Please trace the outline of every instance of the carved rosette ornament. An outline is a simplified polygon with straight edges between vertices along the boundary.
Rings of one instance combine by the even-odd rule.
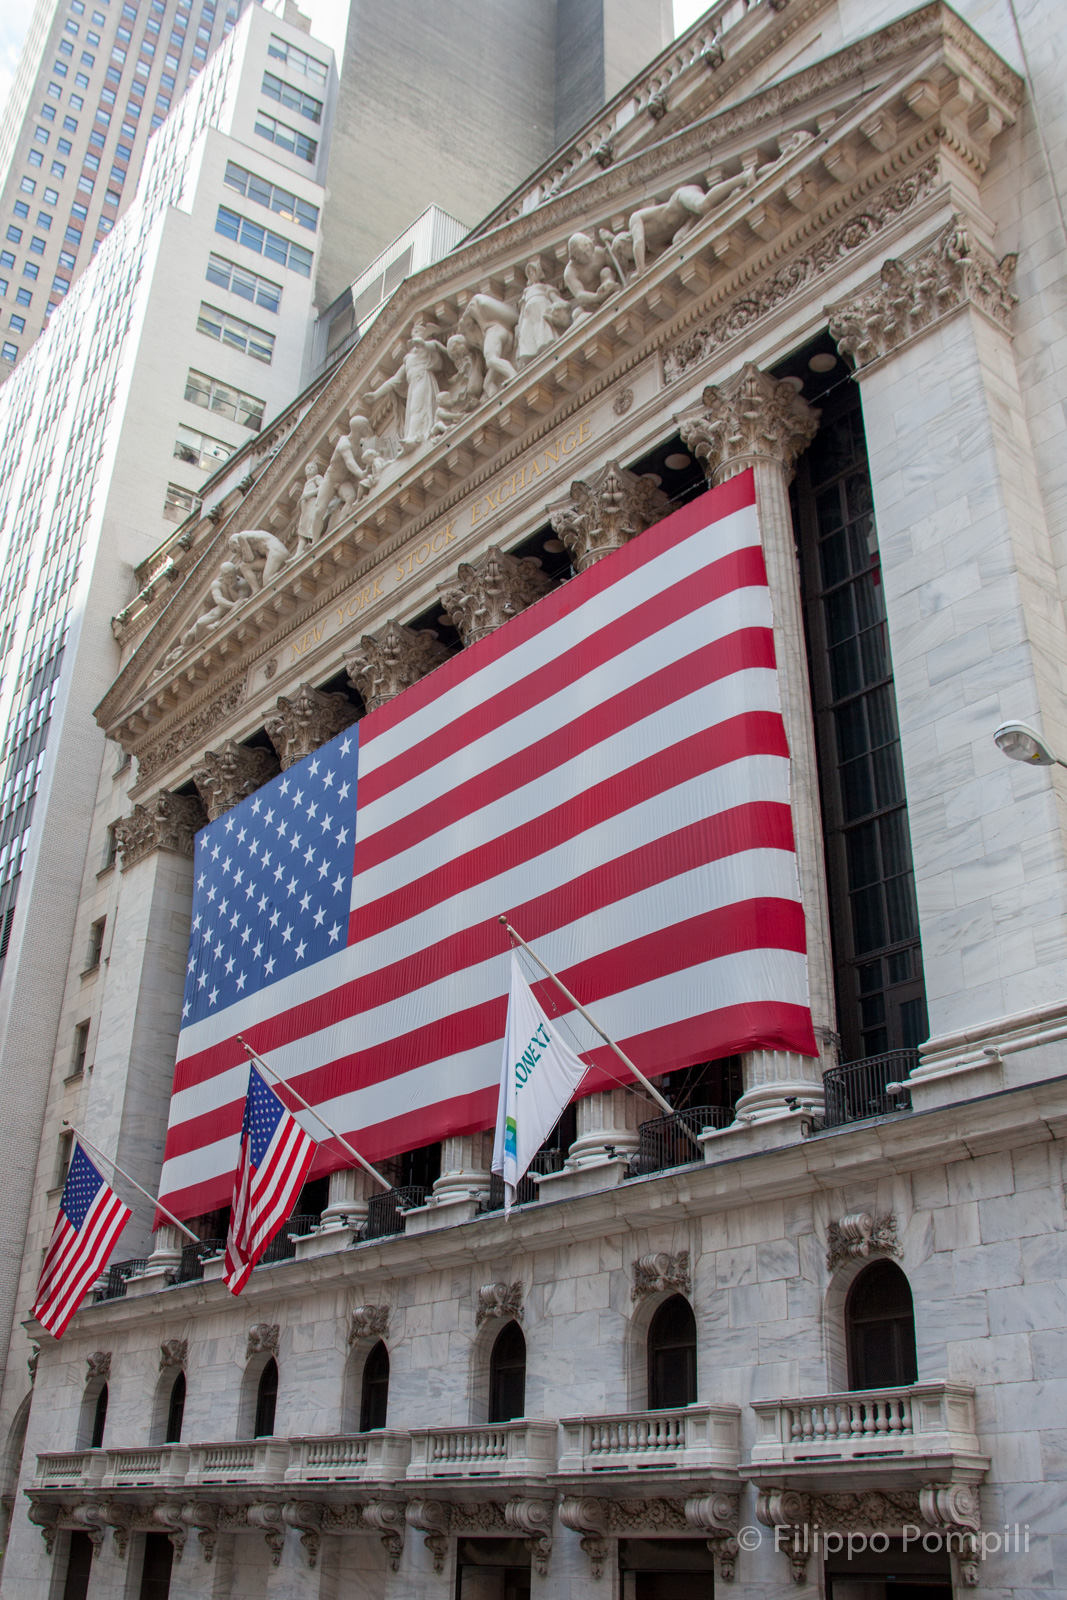
[[[279,1348],[280,1324],[258,1323],[249,1327],[246,1346],[246,1360],[257,1354],[277,1356]]]
[[[168,851],[190,858],[194,855],[194,834],[207,822],[204,809],[198,797],[177,795],[162,789],[146,803],[136,805],[130,815],[115,823],[116,844],[122,857],[122,871],[126,870],[156,850]]]
[[[827,308],[830,334],[840,349],[860,369],[889,354],[966,303],[972,303],[1006,331],[1017,299],[1011,289],[1017,258],[1013,253],[998,260],[972,241],[958,216],[919,254],[908,259],[886,259],[877,284],[854,299]]]
[[[508,1284],[498,1282],[481,1286],[477,1293],[476,1326],[480,1327],[485,1322],[494,1318],[523,1320],[523,1287],[521,1281]]]
[[[182,1338],[172,1338],[162,1342],[160,1348],[159,1370],[163,1371],[169,1368],[184,1368],[187,1362],[188,1354],[188,1339]]]
[[[620,547],[668,514],[671,502],[650,475],[640,476],[612,461],[587,480],[577,480],[571,484],[569,498],[547,508],[553,530],[564,543],[576,572],[581,572]]]
[[[550,580],[531,562],[506,553],[492,544],[476,562],[459,564],[456,581],[439,587],[443,605],[461,636],[464,646],[473,645],[542,597],[551,587]]]
[[[668,1292],[677,1292],[688,1295],[691,1291],[689,1251],[682,1251],[675,1254],[664,1252],[651,1253],[634,1260],[632,1264],[633,1278],[631,1297],[634,1302],[653,1294]]]
[[[856,1213],[830,1222],[827,1231],[827,1270],[832,1273],[840,1266],[851,1259],[868,1257],[872,1252],[898,1256],[902,1253],[897,1236],[897,1220],[895,1214],[887,1213],[874,1218],[868,1213]]]
[[[383,1338],[387,1332],[390,1314],[390,1307],[386,1305],[365,1305],[354,1308],[352,1313],[348,1341],[350,1347],[360,1340]]]
[[[379,633],[363,635],[357,648],[344,656],[349,679],[362,698],[369,713],[390,700],[448,659],[449,651],[430,630],[417,630],[391,618]]]
[[[356,711],[346,696],[340,693],[325,693],[307,684],[301,684],[293,697],[278,696],[277,713],[266,719],[265,730],[277,752],[282,770],[312,753],[356,721]]]
[[[724,384],[705,387],[701,411],[680,417],[680,434],[687,448],[702,462],[708,481],[718,485],[761,460],[773,460],[784,469],[787,481],[791,478],[797,457],[812,442],[818,427],[819,413],[798,394],[792,381],[776,379],[749,362]]]
[[[232,739],[226,742],[219,751],[206,751],[201,764],[192,772],[193,781],[203,800],[209,821],[213,821],[254,792],[280,772],[279,763],[274,753],[261,748],[251,748],[238,744]]]

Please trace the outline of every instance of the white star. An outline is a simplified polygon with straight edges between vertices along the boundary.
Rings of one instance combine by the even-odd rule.
[[[324,787],[328,787],[332,786],[334,779],[333,771],[328,769],[323,778]]]
[[[246,980],[246,974],[242,971],[238,976],[236,980],[236,987],[238,991],[243,990]]]
[[[271,851],[264,850],[261,865],[265,868],[269,866],[271,861]]]
[[[183,1005],[182,1015],[183,1021],[188,1017],[190,1010],[190,1002],[186,1001]]]
[[[310,776],[314,776],[317,774],[320,764],[317,757],[310,763],[308,770]]]
[[[269,825],[273,820],[274,813],[272,808],[268,808],[268,809],[264,816],[264,822]]]
[[[250,926],[246,925],[242,931],[241,936],[241,940],[242,944],[247,944],[250,937]]]
[[[343,801],[346,799],[349,792],[349,785],[346,781],[342,786],[338,793],[338,797],[339,801]]]
[[[206,881],[205,875],[201,873],[198,879],[197,884],[197,888],[202,889]]]
[[[265,910],[268,903],[266,895],[262,895],[257,903],[257,910],[261,913]]]
[[[262,941],[257,941],[257,942],[253,949],[253,955],[257,960],[261,955],[263,946]]]
[[[301,804],[303,800],[303,791],[299,788],[293,796],[293,803],[295,807]]]
[[[246,899],[250,900],[254,898],[258,887],[250,881],[245,890]]]
[[[279,793],[284,794],[288,793],[289,785],[288,778],[284,778],[279,788]]]
[[[284,819],[279,823],[276,831],[279,836],[284,836],[287,830],[287,825]]]
[[[235,959],[231,956],[226,963],[225,968],[227,975],[231,975],[235,964]]]
[[[346,827],[339,830],[336,836],[337,845],[342,845],[346,842],[348,831]]]
[[[252,813],[258,815],[261,809],[261,801],[259,797],[256,797],[253,801],[252,808],[251,806]]]
[[[223,953],[223,946],[221,940],[216,945],[214,954],[216,959],[220,958]]]
[[[220,854],[220,846],[216,843],[212,852],[212,860],[217,860]]]
[[[201,924],[201,914],[198,913],[196,917],[193,920],[192,926],[193,930],[198,930]]]
[[[318,870],[320,879],[326,877],[328,873],[329,863],[324,860],[320,865]]]
[[[302,911],[306,911],[309,907],[310,901],[310,896],[306,891],[300,902],[300,907]]]
[[[235,910],[230,919],[230,926],[232,930],[239,926],[239,917],[237,912]]]
[[[240,844],[244,842],[247,831],[243,826],[238,832],[237,841]]]
[[[239,885],[242,881],[244,876],[244,869],[238,869],[235,875],[235,886]]]
[[[231,859],[228,855],[223,862],[222,867],[223,871],[229,872],[231,867]]]
[[[317,811],[317,802],[312,802],[307,809],[308,820],[313,819]]]
[[[220,916],[224,915],[228,909],[228,899],[224,898],[219,904],[218,909]]]
[[[271,975],[275,964],[273,956],[268,959],[269,960],[265,963],[264,970],[267,975]]]
[[[275,909],[272,914],[269,920],[269,923],[272,928],[277,927],[280,916],[279,910]]]
[[[341,874],[339,873],[332,886],[335,892],[340,891],[344,886],[344,880]]]
[[[326,832],[332,825],[332,814],[326,814],[321,821],[320,825],[323,832]]]
[[[314,916],[314,925],[317,927],[321,926],[323,922],[325,914],[323,908],[319,907]]]
[[[201,973],[198,978],[198,986],[201,990],[206,987],[207,976],[206,973]]]
[[[351,736],[346,735],[346,736],[340,748],[342,756],[346,756],[349,752],[351,744]]]
[[[335,942],[340,932],[340,924],[335,922],[335,923],[329,931],[330,943]]]
[[[225,825],[225,829],[228,833],[232,831],[234,824],[234,820],[232,816],[228,816]]]
[[[309,845],[304,857],[305,864],[312,864],[314,857],[314,849]]]
[[[190,957],[187,970],[191,973],[195,971],[195,958]]]
[[[297,887],[297,881],[295,877],[292,877],[288,886],[288,893],[291,897],[294,894]]]
[[[291,924],[287,924],[286,928],[282,930],[282,937],[284,942],[290,942],[293,929]]]
[[[209,888],[207,897],[210,901],[214,901],[216,893],[216,887],[213,883]]]
[[[284,870],[281,864],[279,864],[274,874],[274,878],[275,882],[279,882],[283,880],[284,876]]]
[[[295,953],[298,960],[303,958],[306,949],[306,945],[304,941],[300,941],[296,949]]]
[[[297,833],[293,835],[290,841],[290,846],[291,850],[298,849],[301,839],[301,835]]]
[[[213,1005],[217,1002],[218,992],[217,987],[213,987],[209,994],[209,1002]]]

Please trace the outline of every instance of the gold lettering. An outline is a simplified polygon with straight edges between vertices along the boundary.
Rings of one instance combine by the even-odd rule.
[[[535,458],[529,469],[532,483],[534,476],[541,474],[542,470]]]
[[[564,454],[570,453],[575,447],[577,440],[577,429],[571,429],[563,438],[561,447]]]
[[[502,486],[498,493],[498,503],[502,505],[512,494],[514,483],[514,474],[509,483]]]
[[[482,513],[481,508],[481,502],[477,501],[472,508],[471,523],[472,527],[476,525]]]
[[[397,563],[397,582],[402,582],[405,575],[404,568],[402,563]]]
[[[342,606],[337,608],[337,613],[339,621],[339,626],[343,626],[346,612],[346,608]]]
[[[547,470],[549,461],[558,464],[560,447],[558,439],[553,446],[547,447],[544,452],[545,458],[545,470]]]
[[[444,546],[445,538],[444,530],[439,530],[434,536],[431,545],[433,553],[439,553]]]
[[[454,519],[446,525],[446,543],[452,541],[455,537],[453,530],[456,524],[456,519]]]
[[[381,597],[381,585],[383,581],[383,575],[375,578],[374,583],[374,588],[372,598],[376,599]]]
[[[499,509],[499,491],[497,491],[497,498],[494,499],[492,490],[487,490],[485,498],[491,509]]]
[[[431,552],[429,543],[425,543],[420,545],[415,553],[415,563],[421,565]]]
[[[366,586],[362,591],[358,602],[360,609],[365,607],[370,603],[371,595],[370,587]]]
[[[581,425],[579,433],[579,443],[587,442],[591,424],[589,419],[586,419]]]

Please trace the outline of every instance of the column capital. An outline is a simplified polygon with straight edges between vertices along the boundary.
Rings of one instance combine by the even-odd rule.
[[[266,720],[265,729],[278,755],[282,770],[310,754],[356,720],[356,710],[344,694],[323,692],[306,683],[300,685],[292,697],[278,696],[277,712]]]
[[[144,803],[135,805],[132,813],[115,824],[116,843],[122,858],[122,871],[126,870],[156,850],[165,850],[191,858],[194,852],[194,835],[207,821],[202,804],[196,796],[180,796],[166,790],[161,790]]]
[[[452,618],[465,646],[474,644],[544,595],[550,588],[550,581],[533,562],[507,553],[492,544],[474,563],[459,563],[456,580],[439,586],[443,606]]]
[[[722,385],[709,385],[703,392],[701,409],[679,417],[679,430],[686,447],[701,461],[710,482],[720,483],[758,462],[775,462],[790,480],[797,457],[810,443],[818,428],[819,412],[804,400],[791,380],[774,378],[749,362]]]
[[[280,769],[278,759],[271,751],[239,745],[231,738],[217,751],[206,751],[201,763],[192,773],[193,781],[203,800],[209,821],[213,821],[276,775]]]
[[[651,475],[639,475],[623,467],[615,460],[609,460],[599,471],[587,479],[573,481],[567,498],[547,507],[552,527],[567,549],[576,572],[581,572],[667,515],[671,502]]]
[[[368,712],[375,710],[448,659],[448,650],[431,630],[417,630],[393,618],[376,634],[364,634],[356,649],[344,655],[349,680],[362,697]]]
[[[876,283],[853,298],[826,308],[830,333],[842,353],[852,359],[858,371],[887,356],[970,301],[1006,332],[1017,298],[1011,289],[1017,258],[1011,253],[998,260],[971,238],[958,215],[931,240],[907,258],[885,260]]]

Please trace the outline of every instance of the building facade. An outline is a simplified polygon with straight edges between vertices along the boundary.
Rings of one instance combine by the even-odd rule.
[[[1008,765],[991,736],[1007,717],[1031,719],[1065,751],[1061,337],[1062,26],[1053,8],[1032,7],[1018,36],[1008,15],[795,0],[715,8],[452,253],[401,284],[361,341],[281,420],[269,463],[171,533],[150,563],[169,572],[115,619],[122,666],[96,713],[125,768],[99,785],[77,917],[91,926],[101,892],[91,862],[118,821],[106,964],[84,1004],[69,1003],[51,1077],[3,1400],[11,1531],[0,1592],[22,1600],[171,1596],[500,1600],[513,1596],[826,1596],[836,1600],[1022,1599],[1063,1588],[1064,1070],[1067,857],[1058,769]],[[140,1202],[107,1282],[58,1344],[24,1317],[55,1210],[68,1118],[151,1189],[158,1180],[188,951],[194,831],[544,592],[644,533],[655,489],[675,504],[751,470],[768,570],[818,1058],[761,1049],[670,1075],[670,1118],[622,1087],[579,1098],[506,1221],[489,1173],[489,1131],[394,1154],[384,1199],[346,1168],[306,1190],[291,1228],[236,1301],[221,1282],[220,1213],[190,1219],[203,1245],[187,1247]],[[224,607],[214,593],[233,533],[273,536],[274,569]],[[391,403],[427,324],[448,354],[432,410]],[[325,522],[308,520],[306,486],[351,451]],[[522,294],[535,283],[557,312],[517,349]]]

